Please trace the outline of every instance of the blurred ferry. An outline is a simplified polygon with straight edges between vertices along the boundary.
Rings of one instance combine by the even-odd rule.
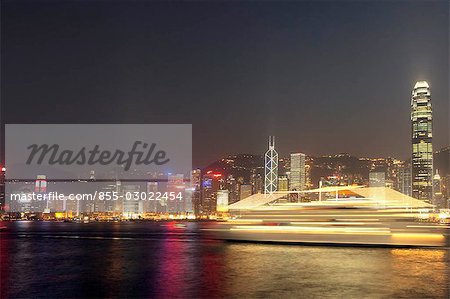
[[[380,187],[371,187],[367,188],[347,186],[345,187],[329,187],[302,192],[320,192],[319,199],[324,194],[334,193],[336,197],[305,203],[296,203],[288,202],[287,198],[291,192],[276,192],[269,195],[261,194],[256,194],[229,206],[231,218],[226,222],[218,224],[216,228],[210,230],[214,238],[237,241],[291,243],[326,245],[393,246],[406,247],[412,246],[429,247],[448,246],[448,225],[436,223],[426,222],[427,215],[434,207],[430,204],[410,197],[388,188]],[[346,198],[338,197],[346,193]]]

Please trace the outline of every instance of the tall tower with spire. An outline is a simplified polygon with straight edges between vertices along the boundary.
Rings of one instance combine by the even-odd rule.
[[[264,193],[267,194],[277,191],[278,181],[278,154],[275,148],[275,136],[269,136],[268,149],[265,155],[265,172],[264,189]]]
[[[419,199],[431,202],[433,197],[433,160],[432,137],[432,111],[430,85],[425,81],[418,81],[415,85],[412,94],[411,103],[412,147],[412,196]]]

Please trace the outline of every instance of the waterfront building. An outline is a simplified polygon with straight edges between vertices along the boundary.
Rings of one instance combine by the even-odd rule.
[[[199,209],[199,215],[208,215],[212,213],[216,212],[217,206],[216,208],[217,202],[217,191],[225,189],[225,184],[222,173],[211,171],[207,171],[203,176],[202,180],[201,189],[201,203]]]
[[[135,192],[140,193],[140,186],[138,185],[124,185],[123,188],[123,215],[127,218],[137,218],[139,213],[142,213],[142,201],[140,200],[133,200],[133,195],[134,197]],[[85,211],[88,212],[92,212],[90,211]]]
[[[173,198],[164,196],[161,200],[167,202],[168,213],[180,213],[185,212],[185,201],[186,199],[184,195],[185,184],[184,183],[184,174],[168,174],[168,181],[166,190],[167,194],[173,194],[177,195],[181,192],[183,196],[181,198]]]
[[[289,184],[288,177],[285,175],[280,175],[278,179],[278,191],[288,191],[289,189]]]
[[[434,169],[439,169],[439,174],[441,179],[442,193],[443,198],[448,199],[450,198],[450,190],[449,186],[450,178],[450,145],[435,152],[433,156],[433,163]]]
[[[144,212],[149,213],[156,213],[158,210],[158,201],[154,200],[146,200],[144,203]],[[156,192],[158,192],[158,182],[157,182],[151,181],[153,182],[147,182],[146,186],[147,192],[147,197],[149,197],[152,195],[156,195]]]
[[[252,194],[261,193],[263,192],[264,188],[264,181],[262,175],[258,173],[253,173],[250,178],[250,182],[252,186]]]
[[[412,189],[411,182],[412,184],[411,175],[411,167],[410,163],[404,162],[398,169],[398,184],[397,191],[398,191],[406,195],[411,196],[412,194]]]
[[[289,190],[294,191],[300,191],[306,189],[306,170],[305,165],[306,159],[306,155],[302,153],[292,153],[290,156],[290,171]]]
[[[225,182],[226,188],[229,192],[228,197],[228,201],[230,204],[238,201],[239,199],[239,187],[240,183],[232,176],[234,175],[228,175],[228,176]]]
[[[199,169],[195,169],[191,171],[190,178],[191,178],[190,185],[192,189],[191,198],[193,211],[195,215],[198,215],[200,211],[201,199],[201,170]]]
[[[429,84],[425,81],[420,81],[416,83],[412,92],[411,105],[411,121],[412,143],[412,197],[430,202],[432,199],[433,157],[432,140],[432,116],[431,93]]]
[[[217,200],[216,211],[219,212],[228,212],[229,196],[229,191],[227,190],[218,190],[217,193]]]
[[[442,186],[442,182],[440,174],[438,169],[436,169],[436,172],[434,176],[433,177],[433,204],[437,206],[435,207],[441,208],[445,207],[445,202],[443,201]]]
[[[265,174],[264,181],[264,194],[272,193],[277,191],[278,183],[278,154],[275,148],[275,137],[270,135],[269,139],[267,152],[265,154],[265,161],[264,174]]]

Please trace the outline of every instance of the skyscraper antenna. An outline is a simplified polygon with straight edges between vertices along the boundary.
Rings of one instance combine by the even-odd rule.
[[[275,136],[269,136],[269,149],[274,149],[275,147]]]

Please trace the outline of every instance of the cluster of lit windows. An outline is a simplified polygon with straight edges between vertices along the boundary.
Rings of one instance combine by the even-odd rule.
[[[412,93],[411,109],[412,131],[412,181],[413,197],[426,200],[431,200],[432,189],[433,161],[433,157],[431,140],[432,136],[432,114],[431,95],[428,83],[424,82],[417,82]]]

